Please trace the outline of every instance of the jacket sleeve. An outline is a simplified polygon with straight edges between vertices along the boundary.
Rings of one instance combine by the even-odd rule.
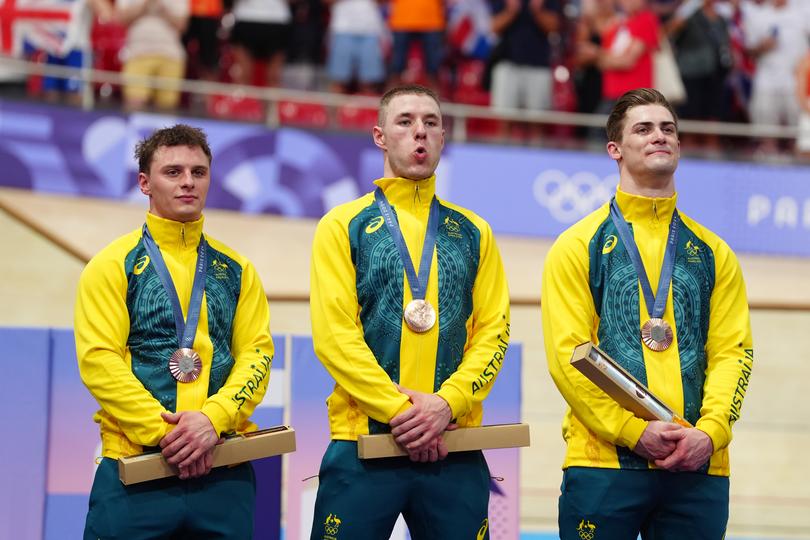
[[[733,424],[739,417],[753,366],[753,345],[745,284],[737,258],[726,244],[722,243],[717,251],[715,284],[710,301],[710,318],[706,349],[707,365],[700,419],[695,426],[710,435],[716,451],[726,447],[731,441]]]
[[[588,341],[596,342],[597,316],[589,284],[589,256],[586,242],[574,236],[565,234],[554,243],[546,258],[542,282],[542,323],[547,361],[552,378],[575,416],[589,429],[608,442],[630,448],[634,447],[647,425],[646,421],[637,417],[622,407],[569,363],[574,349],[578,345]]]
[[[359,314],[359,307],[356,289],[356,272],[352,261],[347,228],[338,220],[328,214],[318,224],[313,242],[311,273],[310,303],[314,349],[318,357],[337,384],[350,394],[364,414],[380,422],[389,423],[391,419],[411,406],[407,396],[399,392],[388,375],[379,364],[365,341]]]
[[[222,387],[205,401],[201,410],[211,421],[218,434],[228,433],[242,429],[257,406],[263,398],[268,388],[271,366],[274,353],[274,346],[269,329],[269,307],[263,286],[255,267],[248,261],[243,268],[240,294],[234,317],[231,350],[234,360],[234,364],[228,377]]]
[[[161,413],[166,411],[160,403],[142,384],[133,373],[127,359],[127,344],[130,322],[126,301],[127,279],[120,262],[108,257],[99,256],[90,261],[80,276],[75,312],[74,329],[79,371],[83,382],[104,411],[114,418],[127,438],[132,442],[144,446],[155,446],[168,433],[170,426],[161,419]]]
[[[500,254],[489,225],[484,222],[480,242],[480,255],[477,273],[472,293],[473,299],[473,306],[470,323],[468,343],[458,368],[442,385],[437,394],[448,402],[454,418],[462,417],[470,411],[475,403],[483,401],[487,397],[500,370],[508,346],[510,331],[510,311],[508,286]]]

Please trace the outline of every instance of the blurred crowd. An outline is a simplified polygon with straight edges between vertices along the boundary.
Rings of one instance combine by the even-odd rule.
[[[118,91],[106,85],[97,89],[102,97],[120,98],[127,109],[186,107],[229,118],[261,118],[261,104],[236,94],[219,96],[185,96],[169,83],[182,78],[288,88],[374,95],[400,82],[418,82],[435,88],[448,101],[506,109],[606,112],[623,92],[636,87],[657,87],[677,104],[681,118],[799,126],[798,152],[810,152],[810,0],[74,0],[70,27],[63,42],[53,47],[30,48],[28,54],[39,61],[161,77],[166,80],[158,90],[134,81]],[[78,82],[45,77],[31,87],[53,99],[76,96]],[[501,122],[496,125],[482,122],[477,129],[497,135],[520,127]],[[689,142],[708,148],[720,144],[715,136]],[[777,141],[762,140],[760,151],[775,151]],[[317,124],[320,116],[300,108],[299,114]]]

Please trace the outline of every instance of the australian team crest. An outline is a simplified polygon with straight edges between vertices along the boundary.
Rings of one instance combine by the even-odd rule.
[[[588,520],[582,519],[577,528],[577,531],[581,540],[595,540],[596,536],[596,525],[592,523]]]
[[[327,517],[324,523],[324,540],[334,540],[339,531],[339,528],[342,522],[338,517],[330,513]]]

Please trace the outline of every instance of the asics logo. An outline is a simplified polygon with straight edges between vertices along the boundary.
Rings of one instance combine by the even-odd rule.
[[[134,264],[133,271],[134,275],[139,275],[145,270],[149,263],[150,259],[148,255],[144,255],[137,260],[135,266]]]
[[[582,171],[570,175],[558,169],[549,169],[540,173],[535,180],[533,186],[533,195],[538,203],[549,210],[550,214],[558,221],[562,223],[571,223],[585,216],[609,200],[614,193],[619,179],[617,174],[613,174],[601,179],[594,173]]]
[[[365,234],[371,234],[375,232],[382,226],[384,222],[384,218],[382,216],[378,216],[370,221],[365,230]]]
[[[617,243],[617,237],[614,235],[610,235],[607,239],[604,245],[602,250],[602,254],[607,254],[611,252],[615,247]]]

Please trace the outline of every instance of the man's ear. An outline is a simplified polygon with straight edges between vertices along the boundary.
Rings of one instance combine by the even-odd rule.
[[[151,196],[151,189],[148,176],[144,172],[139,172],[138,177],[138,184],[141,191],[144,195]]]
[[[609,141],[606,146],[608,155],[613,159],[617,161],[621,158],[621,149],[619,145],[613,141]]]
[[[374,142],[377,147],[383,150],[387,150],[385,142],[385,137],[382,128],[379,126],[374,126],[372,131],[373,137]]]

